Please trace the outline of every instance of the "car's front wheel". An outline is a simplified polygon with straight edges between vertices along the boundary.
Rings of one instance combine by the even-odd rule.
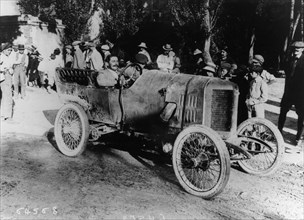
[[[176,138],[173,149],[173,165],[175,174],[179,182],[184,189],[191,194],[197,196],[207,199],[219,194],[225,187],[229,179],[230,171],[230,159],[228,151],[224,142],[216,132],[209,128],[201,125],[194,125],[196,126],[191,126],[183,130]]]
[[[80,155],[85,149],[88,141],[89,133],[89,124],[87,115],[81,106],[75,103],[70,103],[63,106],[58,112],[55,121],[55,126],[54,130],[56,142],[59,150],[65,155],[70,157],[74,157]]]

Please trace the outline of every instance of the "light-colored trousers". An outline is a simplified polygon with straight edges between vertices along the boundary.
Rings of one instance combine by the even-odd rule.
[[[18,95],[19,90],[19,86],[20,84],[21,92],[21,96],[23,99],[25,95],[26,77],[26,69],[23,64],[18,64],[20,65],[16,65],[14,71],[14,97],[17,97]]]
[[[12,89],[12,75],[11,75],[7,72],[5,75],[5,79],[4,81],[0,83],[1,93],[2,91],[2,96],[0,108],[1,114],[4,118],[11,117],[12,117],[13,113],[13,108]]]

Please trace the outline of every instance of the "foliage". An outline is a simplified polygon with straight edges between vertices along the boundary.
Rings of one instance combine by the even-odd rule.
[[[80,38],[87,31],[87,22],[94,11],[91,10],[91,1],[75,0],[23,0],[19,0],[18,4],[24,13],[39,17],[43,22],[53,22],[55,18],[57,19],[61,19],[63,23],[66,27],[65,32],[66,40],[69,42]],[[105,0],[98,0],[94,1],[92,0],[95,6],[94,9],[100,7],[107,12],[103,17],[104,21],[104,34],[112,38],[116,39],[124,34],[133,34],[137,32],[139,23],[142,21],[145,15],[142,2],[141,0],[113,0],[109,1]]]
[[[224,0],[213,0],[210,5],[210,8],[206,3],[210,1],[202,0],[169,0],[168,5],[171,9],[172,15],[175,17],[176,21],[181,28],[186,29],[187,34],[191,36],[195,40],[202,41],[202,38],[211,35],[217,31],[216,24],[218,16],[219,11],[221,10],[221,6]],[[206,10],[208,10],[210,14],[210,21],[206,21]]]
[[[104,17],[104,31],[106,36],[111,39],[115,40],[123,35],[134,35],[138,31],[139,27],[146,15],[146,11],[144,9],[143,4],[141,0],[113,0],[111,1],[105,1],[104,5],[104,9],[107,13]]]
[[[84,30],[86,26],[86,23],[89,17],[88,12],[90,8],[90,3],[86,1],[80,0],[50,0],[52,1],[46,0],[19,0],[18,4],[22,10],[22,12],[26,14],[30,14],[34,16],[38,16],[41,21],[45,22],[54,23],[54,19],[61,19],[64,25],[66,26],[65,31],[66,41],[70,42],[76,39],[79,39]]]

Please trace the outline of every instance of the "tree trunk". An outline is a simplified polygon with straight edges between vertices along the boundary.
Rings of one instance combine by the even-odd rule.
[[[301,0],[301,28],[300,26],[301,30],[300,28],[301,34],[301,41],[304,41],[304,0]]]
[[[292,42],[294,37],[295,32],[297,28],[300,18],[300,14],[299,12],[294,23],[291,37],[290,42]]]
[[[249,58],[248,63],[251,64],[253,59],[254,53],[254,47],[256,38],[255,37],[255,28],[253,28],[251,37],[250,41],[249,54]]]
[[[204,10],[204,12],[203,27],[205,34],[204,45],[204,49],[203,53],[204,59],[205,64],[209,66],[215,66],[210,54],[211,38],[211,25],[209,9],[209,0],[204,0],[203,6]]]
[[[95,0],[91,0],[91,5],[89,13],[90,14],[93,12],[95,3]]]
[[[295,4],[295,0],[291,0],[290,15],[290,21],[289,32],[288,36],[286,36],[283,49],[283,53],[281,61],[286,62],[289,57],[289,50],[290,52],[289,46],[292,40],[291,39],[293,31],[294,23],[294,12]],[[281,67],[281,64],[280,65]]]
[[[294,14],[295,4],[295,0],[291,0],[290,18],[289,34],[287,41],[287,45],[286,46],[285,44],[286,48],[284,48],[286,52],[287,47],[290,45],[292,41],[292,36],[294,25]]]

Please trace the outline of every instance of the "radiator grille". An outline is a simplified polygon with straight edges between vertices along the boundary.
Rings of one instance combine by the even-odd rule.
[[[211,113],[211,128],[217,131],[229,131],[231,127],[231,117],[232,113],[233,97],[233,90],[213,90],[212,94]]]

